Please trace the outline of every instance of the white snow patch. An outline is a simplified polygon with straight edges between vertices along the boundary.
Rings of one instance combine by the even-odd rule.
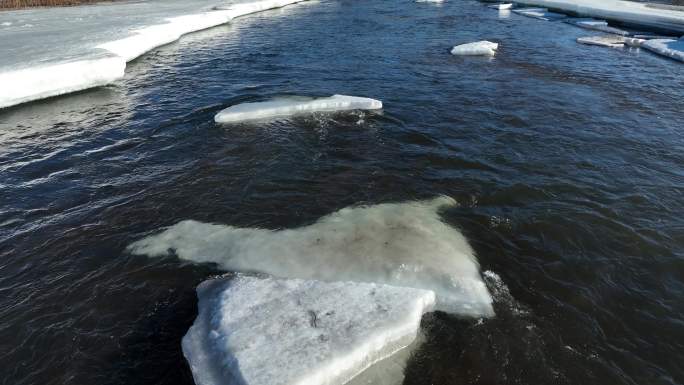
[[[522,3],[533,6],[543,7],[588,17],[599,18],[652,28],[656,28],[675,32],[684,33],[684,12],[666,9],[659,9],[650,7],[644,3],[638,3],[633,1],[613,0],[524,0]]]
[[[227,383],[257,385],[344,384],[374,363],[409,345],[416,337],[422,315],[431,309],[435,300],[434,293],[429,291],[367,283],[339,282],[329,283],[307,280],[285,280],[239,276],[233,280],[220,279],[205,281],[198,287],[199,313],[193,325],[183,339],[182,346],[197,385],[215,385]]]
[[[438,309],[462,315],[479,317],[493,315],[492,299],[479,273],[479,266],[473,251],[466,239],[461,233],[441,220],[439,210],[456,206],[456,201],[448,197],[439,197],[432,200],[345,208],[320,219],[314,224],[294,229],[277,231],[254,228],[242,228],[187,220],[179,223],[158,234],[147,237],[130,245],[128,250],[134,254],[155,257],[168,255],[172,250],[179,258],[199,263],[212,262],[227,271],[257,271],[281,277],[342,281],[371,282],[431,290],[437,294]]]
[[[641,45],[641,47],[648,50],[663,56],[669,57],[676,60],[684,62],[684,40],[666,39],[655,39],[644,41]]]
[[[451,51],[451,55],[464,56],[494,56],[498,47],[498,43],[495,43],[487,41],[480,41],[458,45],[453,47]]]
[[[215,121],[219,123],[233,123],[245,121],[264,120],[306,113],[339,111],[350,110],[373,110],[382,108],[382,102],[378,100],[368,98],[342,95],[334,95],[329,97],[319,98],[293,97],[283,98],[279,98],[264,102],[246,103],[235,105],[227,108],[219,112],[215,117]]]

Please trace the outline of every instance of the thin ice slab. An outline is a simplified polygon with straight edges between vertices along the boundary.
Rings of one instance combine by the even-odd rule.
[[[408,346],[416,337],[422,315],[434,306],[435,294],[430,291],[368,283],[340,282],[328,283],[310,280],[263,278],[239,276],[232,279],[218,279],[206,281],[198,287],[199,309],[198,316],[182,342],[183,352],[189,362],[196,385],[238,384],[249,385],[344,384],[374,363]]]
[[[682,39],[677,40],[673,39],[655,39],[651,40],[647,40],[642,43],[641,46],[643,48],[653,52],[676,60],[684,62],[684,40]]]
[[[498,43],[495,43],[487,41],[480,41],[458,45],[453,47],[451,51],[451,55],[462,56],[494,56],[498,47]]]
[[[221,111],[215,116],[216,123],[235,123],[247,121],[261,120],[265,120],[308,113],[323,112],[329,112],[351,110],[374,110],[382,108],[382,102],[378,100],[368,98],[342,95],[334,95],[329,97],[319,98],[293,97],[275,99],[263,102],[245,103],[232,106]]]
[[[519,9],[513,9],[513,12],[525,16],[542,20],[549,21],[560,20],[566,18],[566,15],[549,11],[545,8],[521,8]]]
[[[599,36],[583,37],[577,38],[577,42],[582,44],[599,46],[613,48],[620,48],[624,47],[625,41],[624,37],[618,36],[613,36],[608,35],[604,36]]]
[[[589,19],[579,19],[572,18],[565,20],[568,23],[576,26],[585,29],[608,33],[623,36],[630,36],[632,33],[626,30],[609,26],[607,21],[603,20]]]

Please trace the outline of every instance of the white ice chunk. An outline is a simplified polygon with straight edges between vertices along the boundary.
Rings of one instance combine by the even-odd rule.
[[[508,10],[512,8],[514,4],[510,3],[502,3],[500,4],[496,4],[488,5],[489,8],[491,8],[499,10]]]
[[[372,282],[431,290],[437,295],[439,309],[462,315],[479,317],[493,315],[492,299],[479,273],[479,266],[473,251],[465,237],[457,230],[441,221],[439,211],[457,205],[450,197],[439,197],[432,200],[345,208],[320,219],[314,224],[298,228],[277,231],[254,228],[242,228],[187,220],[179,223],[158,234],[147,237],[130,245],[128,250],[136,255],[167,256],[172,250],[179,258],[199,263],[212,262],[227,271],[257,271],[281,277],[342,281]]]
[[[555,20],[559,20],[564,18],[567,16],[565,15],[553,12],[549,12],[547,8],[519,8],[517,9],[513,9],[513,12],[521,15],[547,21]]]
[[[75,61],[39,66],[31,68],[0,72],[0,108],[7,107],[26,102],[50,97],[108,84],[123,77],[125,68],[125,61],[118,57],[104,57],[96,59]]]
[[[675,32],[684,33],[684,12],[668,9],[654,8],[645,3],[640,3],[632,1],[614,0],[524,0],[523,3],[533,6],[543,7],[582,16],[598,18],[616,21],[633,25],[666,30]]]
[[[577,38],[577,42],[583,44],[614,48],[620,48],[624,47],[625,42],[625,38],[618,36],[607,36],[599,36],[583,37]]]
[[[280,385],[317,384],[342,385],[374,363],[409,345],[416,337],[422,315],[434,305],[434,293],[423,290],[364,283],[342,282],[327,283],[307,280],[284,280],[241,276],[231,280],[221,279],[205,281],[198,287],[199,307],[198,317],[182,341],[183,352],[189,362],[196,385],[242,384],[247,385]]]
[[[641,45],[641,47],[648,50],[661,55],[680,61],[684,62],[684,40],[666,39],[654,39],[645,41]]]
[[[289,116],[306,113],[340,111],[349,110],[373,110],[382,108],[382,102],[378,100],[362,97],[339,95],[334,95],[329,97],[319,98],[294,97],[284,98],[279,98],[263,102],[245,103],[232,106],[220,111],[215,117],[215,121],[219,123],[233,123],[245,121],[263,120]]]
[[[451,54],[459,56],[469,56],[473,55],[477,56],[480,55],[493,56],[498,48],[498,43],[495,43],[487,41],[480,41],[458,45],[453,47],[451,51]]]

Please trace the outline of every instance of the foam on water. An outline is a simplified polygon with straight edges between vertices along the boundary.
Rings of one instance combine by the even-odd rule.
[[[480,41],[458,45],[453,47],[451,51],[451,55],[464,56],[494,56],[498,47],[498,43],[495,43],[487,41]]]
[[[328,283],[308,280],[287,280],[239,276],[233,280],[219,279],[206,281],[198,287],[199,307],[198,317],[182,341],[183,351],[190,365],[196,385],[211,385],[227,383],[258,385],[343,384],[374,363],[409,345],[415,339],[423,313],[430,310],[435,302],[434,293],[429,291],[367,283],[339,282]]]
[[[334,95],[329,97],[319,98],[294,97],[274,99],[270,101],[238,104],[227,108],[219,112],[215,117],[216,123],[233,123],[245,121],[264,120],[295,115],[304,113],[325,112],[352,110],[373,110],[382,108],[382,102],[378,100],[368,98],[342,95]]]
[[[130,245],[128,250],[134,254],[154,257],[168,255],[171,249],[179,258],[199,263],[211,261],[226,271],[258,271],[276,276],[334,281],[373,282],[432,290],[437,294],[437,308],[457,314],[480,317],[493,315],[492,299],[479,273],[479,266],[472,249],[463,235],[440,219],[439,211],[457,205],[453,199],[445,197],[424,201],[345,208],[322,218],[314,224],[295,229],[274,231],[254,228],[242,228],[187,220],[179,223],[158,234],[147,237]]]

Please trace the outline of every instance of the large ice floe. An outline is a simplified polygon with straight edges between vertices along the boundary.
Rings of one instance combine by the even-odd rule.
[[[450,51],[452,55],[461,56],[494,56],[498,47],[498,43],[495,43],[487,41],[480,41],[458,45],[453,47],[451,51]]]
[[[239,16],[300,2],[305,0],[260,0],[238,1],[202,0],[186,1],[178,0],[152,1],[148,0],[61,8],[38,9],[4,12],[0,13],[0,23],[3,37],[0,42],[0,109],[30,101],[109,84],[123,77],[126,63],[155,48],[173,42],[185,34],[227,23]]]
[[[378,100],[368,98],[342,95],[332,95],[334,96],[319,98],[297,97],[284,97],[262,102],[244,103],[229,107],[219,112],[215,117],[216,123],[234,123],[246,121],[265,120],[307,113],[340,111],[351,110],[373,110],[382,108],[382,102]]]
[[[679,33],[684,33],[684,12],[665,8],[654,8],[645,3],[640,3],[632,1],[614,0],[525,0],[520,2],[527,5],[542,7],[579,16],[606,19],[640,27],[654,28]]]
[[[374,363],[408,346],[415,339],[423,313],[432,309],[435,299],[431,291],[369,283],[343,282],[324,282],[311,280],[263,278],[244,276],[234,278],[207,280],[198,287],[199,311],[196,320],[182,341],[183,352],[189,362],[196,385],[241,384],[259,385],[336,384],[342,385]]]
[[[128,250],[134,254],[154,257],[167,255],[172,251],[181,259],[197,262],[213,262],[226,271],[262,272],[278,277],[341,281],[368,282],[431,290],[437,294],[437,309],[461,315],[479,317],[493,315],[492,299],[479,273],[479,266],[472,249],[464,236],[458,230],[441,221],[440,210],[455,206],[456,202],[448,197],[439,197],[431,200],[403,203],[393,203],[345,208],[320,219],[314,224],[294,229],[274,230],[243,228],[186,220],[130,245]]]

